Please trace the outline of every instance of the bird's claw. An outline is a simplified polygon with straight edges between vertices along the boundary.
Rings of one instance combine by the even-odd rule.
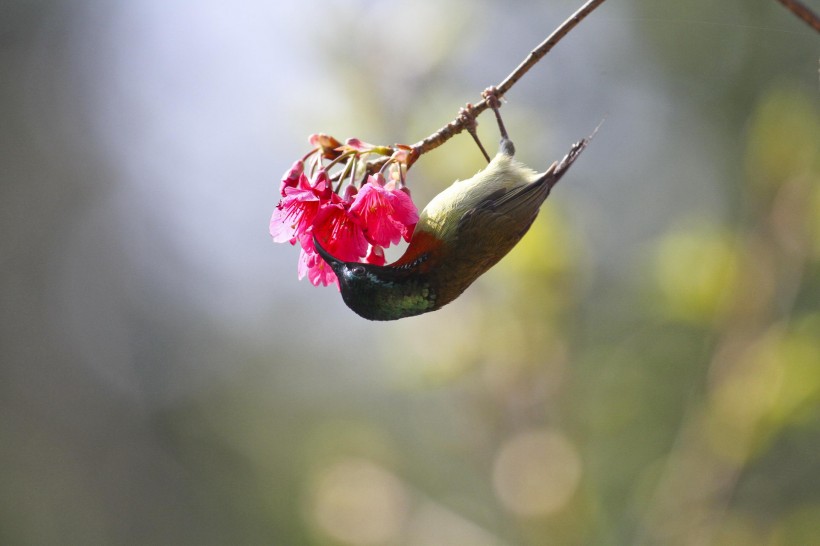
[[[492,109],[495,115],[502,141],[509,139],[506,129],[504,125],[499,111],[501,104],[501,97],[496,86],[490,86],[483,91],[482,95],[488,107]]]
[[[477,129],[477,123],[473,105],[471,103],[467,103],[465,107],[461,108],[459,112],[459,119],[464,127],[470,134],[486,159],[488,163],[492,160],[491,159],[480,140],[477,134],[476,127]]]

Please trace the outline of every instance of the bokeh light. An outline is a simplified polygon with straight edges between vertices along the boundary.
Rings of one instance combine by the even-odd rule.
[[[363,459],[348,459],[337,462],[318,475],[311,508],[313,518],[321,529],[330,536],[349,544],[368,546],[395,542],[401,531],[407,516],[408,503],[403,485],[395,476],[371,462]]]
[[[506,508],[521,516],[542,516],[551,514],[559,510],[566,504],[577,488],[582,474],[582,466],[577,451],[565,436],[556,431],[548,430],[523,432],[503,444],[495,460],[493,474],[493,481],[496,492]]]

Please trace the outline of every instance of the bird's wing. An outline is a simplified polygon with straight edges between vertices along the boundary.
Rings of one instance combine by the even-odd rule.
[[[533,183],[511,189],[500,189],[489,195],[474,207],[465,212],[459,222],[457,233],[459,239],[477,229],[510,229],[518,224],[525,232],[538,213],[540,206],[548,195],[551,186],[546,183],[546,179],[541,179]]]
[[[510,189],[500,189],[490,194],[474,207],[464,213],[458,224],[457,238],[462,242],[483,232],[491,237],[494,233],[484,231],[496,229],[500,232],[504,231],[517,241],[527,231],[537,215],[541,205],[548,196],[552,187],[560,180],[588,144],[589,139],[583,139],[573,145],[569,152],[558,162],[553,163],[548,170],[532,183]]]

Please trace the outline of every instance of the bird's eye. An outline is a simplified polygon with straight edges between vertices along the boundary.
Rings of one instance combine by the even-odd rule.
[[[364,276],[365,272],[365,268],[361,265],[353,265],[350,269],[352,275],[359,277]]]

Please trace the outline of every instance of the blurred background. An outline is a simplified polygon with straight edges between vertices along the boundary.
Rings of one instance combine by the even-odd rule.
[[[530,233],[514,251],[456,301],[436,313],[391,323],[369,323],[347,310],[335,288],[316,288],[296,278],[298,248],[271,243],[267,230],[282,174],[309,149],[306,136],[317,131],[379,143],[415,142],[442,126],[488,85],[500,82],[540,41],[581,4],[580,0],[469,2],[465,0],[288,2],[5,0],[0,9],[0,543],[9,545],[84,544],[442,546],[643,545],[816,545],[820,530],[820,37],[773,0],[611,0],[580,25],[512,89],[502,111],[523,162],[542,170],[606,118],[593,143],[551,196]],[[409,182],[419,208],[456,178],[469,178],[483,163],[469,136],[461,135],[414,165]],[[491,115],[483,115],[479,131],[491,148],[498,136]]]

